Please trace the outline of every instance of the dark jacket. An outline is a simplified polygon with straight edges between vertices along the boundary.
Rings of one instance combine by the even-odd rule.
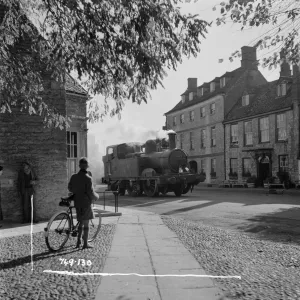
[[[17,184],[18,190],[21,194],[24,194],[25,192],[25,174],[23,169],[22,169],[19,171]],[[34,181],[38,180],[34,171],[32,170],[30,171],[31,179],[31,180],[35,180]],[[34,191],[34,186],[32,186],[32,187]]]
[[[74,194],[74,199],[75,207],[81,208],[88,207],[92,204],[92,200],[93,202],[99,198],[98,194],[95,193],[93,187],[92,179],[88,172],[84,170],[80,170],[77,174],[73,174],[68,185],[68,190]]]

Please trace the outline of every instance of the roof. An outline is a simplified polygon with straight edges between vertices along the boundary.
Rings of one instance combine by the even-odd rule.
[[[83,88],[70,74],[66,74],[66,79],[65,88],[66,92],[70,92],[81,95],[88,96],[88,92],[84,89]]]
[[[221,94],[225,94],[234,84],[242,74],[242,73],[246,71],[247,70],[240,68],[238,68],[230,72],[227,72],[221,76],[214,79],[210,82],[206,82],[199,86],[198,85],[198,89],[204,87],[209,87],[210,83],[218,80],[223,77],[225,77],[229,78],[229,80],[225,87],[220,88],[218,85],[215,90],[215,91],[206,93],[202,96],[196,95],[194,95],[193,100],[189,100],[187,99],[183,104],[182,101],[181,101],[174,106],[171,110],[165,113],[165,115],[175,112],[194,105],[205,101],[213,97]],[[190,92],[196,90],[194,89],[192,90],[187,90],[181,95],[186,95]]]
[[[277,86],[278,80],[275,80],[264,85],[250,89],[252,90],[247,92],[254,95],[250,95],[249,105],[245,106],[242,106],[242,97],[239,99],[230,111],[225,118],[224,122],[235,121],[244,118],[258,115],[291,107],[292,103],[292,97],[291,86],[287,91],[287,95],[280,97],[277,96]]]

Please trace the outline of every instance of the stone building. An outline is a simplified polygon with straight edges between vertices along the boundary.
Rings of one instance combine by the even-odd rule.
[[[256,48],[250,47],[242,47],[242,54],[241,67],[215,78],[211,81],[197,86],[197,78],[189,78],[187,90],[181,96],[181,101],[172,109],[165,114],[166,118],[166,125],[163,129],[173,129],[177,134],[177,147],[186,151],[189,159],[190,166],[195,172],[206,174],[206,183],[217,183],[225,179],[225,175],[224,151],[225,147],[224,132],[224,118],[242,95],[245,90],[255,86],[264,85],[267,81],[258,69],[256,54]]]
[[[280,76],[278,80],[266,84],[257,88],[246,89],[233,108],[227,115],[224,121],[226,134],[226,146],[225,150],[226,158],[226,174],[239,180],[244,180],[251,176],[256,176],[258,180],[258,185],[263,185],[263,181],[271,177],[280,177],[280,174],[287,173],[292,182],[299,180],[298,168],[299,150],[299,87],[299,67],[293,66],[293,77],[289,66],[285,61],[281,66]]]
[[[38,177],[38,183],[35,187],[36,195],[36,206],[38,219],[48,219],[58,208],[58,203],[61,197],[67,193],[67,185],[70,175],[77,171],[79,157],[87,155],[87,133],[86,108],[87,94],[71,77],[67,75],[66,85],[62,86],[50,81],[45,82],[47,103],[53,103],[60,112],[70,117],[72,121],[69,128],[66,130],[44,128],[42,118],[36,115],[30,115],[15,109],[12,113],[0,114],[0,162],[3,166],[5,171],[1,179],[1,191],[2,207],[4,219],[9,219],[17,221],[21,221],[22,211],[21,204],[17,189],[17,178],[22,162],[26,161],[32,165]]]
[[[82,156],[87,156],[87,120],[86,103],[88,99],[88,94],[69,74],[65,75],[64,83],[53,81],[44,71],[43,80],[43,99],[47,105],[55,107],[59,113],[71,118],[70,128],[62,130],[58,128],[45,128],[42,117],[38,115],[31,115],[20,111],[20,107],[12,109],[12,113],[0,113],[0,163],[4,168],[4,173],[1,177],[1,196],[4,219],[20,221],[22,217],[21,201],[18,195],[17,186],[17,178],[22,162],[27,162],[31,164],[38,178],[38,182],[35,188],[37,219],[48,219],[58,208],[59,198],[67,193],[67,185],[70,175],[77,171],[78,159]],[[0,4],[0,25],[6,8]],[[18,43],[19,49],[27,49],[28,41]]]

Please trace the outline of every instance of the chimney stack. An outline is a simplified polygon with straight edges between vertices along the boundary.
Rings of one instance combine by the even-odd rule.
[[[197,78],[188,78],[188,90],[192,90],[195,89],[196,91],[197,87]]]
[[[176,136],[176,132],[172,130],[171,129],[168,133],[169,139],[169,149],[172,150],[176,148],[176,139],[175,141]]]
[[[280,58],[284,61],[281,63],[280,76],[281,77],[291,77],[291,69],[289,64],[286,60],[286,57],[283,50],[280,53]]]
[[[258,65],[256,49],[255,47],[243,46],[241,49],[242,54],[241,67],[247,69],[254,70],[258,70]]]

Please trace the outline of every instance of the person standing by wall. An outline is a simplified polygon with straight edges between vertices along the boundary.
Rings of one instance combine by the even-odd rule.
[[[0,229],[2,226],[1,222],[3,221],[3,215],[1,203],[1,180],[0,183]],[[3,168],[4,167],[0,166],[0,176],[1,178],[3,172]]]
[[[77,174],[73,174],[68,185],[69,191],[74,194],[74,202],[76,210],[77,220],[79,223],[79,227],[78,238],[76,248],[79,248],[81,244],[81,235],[83,239],[83,249],[88,248],[92,248],[93,246],[88,244],[89,226],[89,220],[94,218],[92,208],[91,206],[93,201],[98,199],[100,197],[94,192],[91,174],[87,169],[89,167],[88,162],[86,158],[81,158],[79,162],[80,171]],[[81,234],[83,230],[83,235]]]
[[[23,219],[22,224],[31,222],[31,200],[32,198],[33,208],[32,206],[33,212],[33,223],[38,223],[36,217],[35,199],[34,194],[35,193],[34,188],[35,183],[36,185],[37,178],[32,168],[29,163],[25,162],[24,162],[20,171],[19,170],[18,179],[18,192],[21,199],[23,210]]]

